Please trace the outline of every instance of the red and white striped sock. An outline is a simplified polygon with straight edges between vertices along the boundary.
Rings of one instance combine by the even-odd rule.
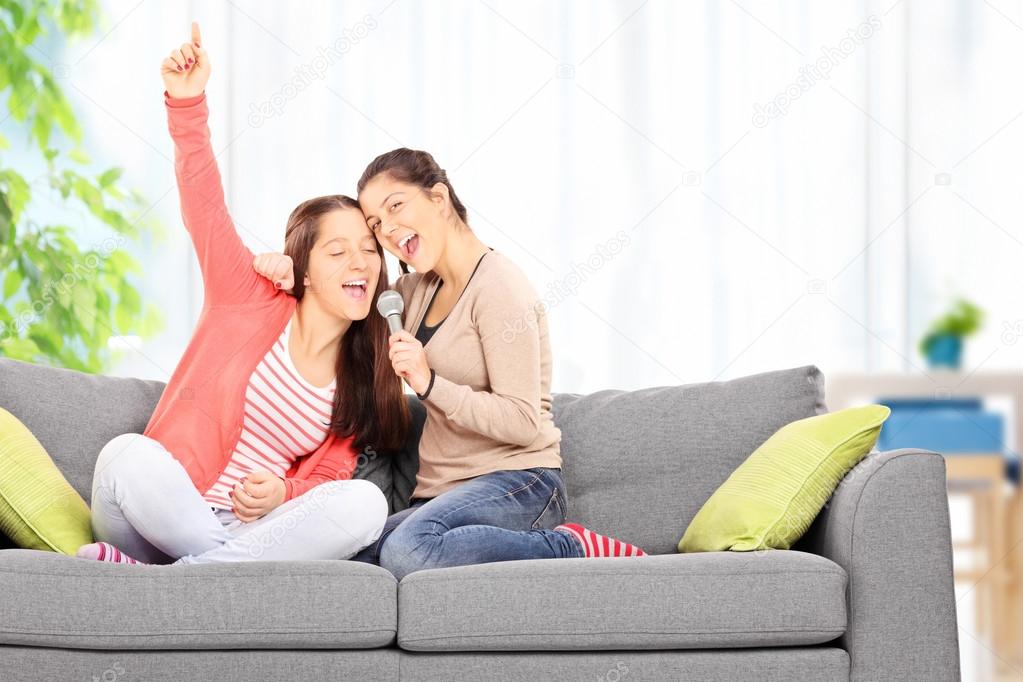
[[[114,563],[146,565],[141,562],[123,553],[117,548],[111,544],[106,542],[94,542],[80,547],[77,551],[76,556],[80,558],[91,559],[100,561]]]
[[[601,557],[631,557],[646,556],[645,552],[637,546],[597,533],[575,523],[567,523],[556,526],[554,530],[559,530],[567,533],[572,536],[581,544],[586,558]]]

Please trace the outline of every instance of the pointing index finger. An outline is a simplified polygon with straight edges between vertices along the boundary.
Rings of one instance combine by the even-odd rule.
[[[191,27],[191,42],[197,46],[201,46],[201,38],[199,26],[197,22],[192,22]]]

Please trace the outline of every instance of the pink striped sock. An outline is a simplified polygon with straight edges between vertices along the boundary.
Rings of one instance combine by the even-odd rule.
[[[80,547],[77,551],[76,556],[80,558],[89,559],[113,563],[146,565],[123,553],[117,548],[111,544],[106,542],[94,542]]]
[[[572,523],[558,525],[555,529],[565,532],[574,537],[582,546],[586,558],[603,557],[630,557],[647,556],[643,550],[636,546],[607,536],[601,535],[578,524]]]

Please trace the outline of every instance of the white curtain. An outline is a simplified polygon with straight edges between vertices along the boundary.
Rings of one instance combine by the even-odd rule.
[[[362,169],[375,155],[401,145],[428,150],[446,167],[480,237],[518,262],[550,306],[555,390],[579,392],[710,380],[811,363],[826,371],[920,369],[915,342],[956,293],[967,295],[989,311],[987,329],[967,347],[967,369],[1017,364],[1017,346],[1004,331],[1021,319],[1013,274],[1023,248],[1017,156],[1023,96],[1016,87],[1023,13],[1006,2],[871,0],[848,2],[501,1],[237,2],[106,2],[109,33],[93,45],[68,46],[69,80],[97,156],[128,167],[128,178],[147,193],[166,226],[166,237],[140,245],[146,293],[165,309],[166,330],[125,355],[119,373],[167,378],[186,343],[201,300],[196,268],[179,219],[157,67],[165,52],[186,38],[190,18],[200,20],[214,69],[208,94],[230,209],[253,251],[281,249],[285,219],[295,204],[314,195],[353,192]]]

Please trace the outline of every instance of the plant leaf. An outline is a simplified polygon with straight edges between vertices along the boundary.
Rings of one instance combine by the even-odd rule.
[[[99,184],[102,188],[106,188],[110,186],[120,178],[123,173],[123,168],[114,167],[101,174],[98,179]]]
[[[4,299],[9,299],[14,295],[21,286],[22,282],[22,276],[18,269],[10,269],[7,273],[4,279],[3,288],[3,293]]]

